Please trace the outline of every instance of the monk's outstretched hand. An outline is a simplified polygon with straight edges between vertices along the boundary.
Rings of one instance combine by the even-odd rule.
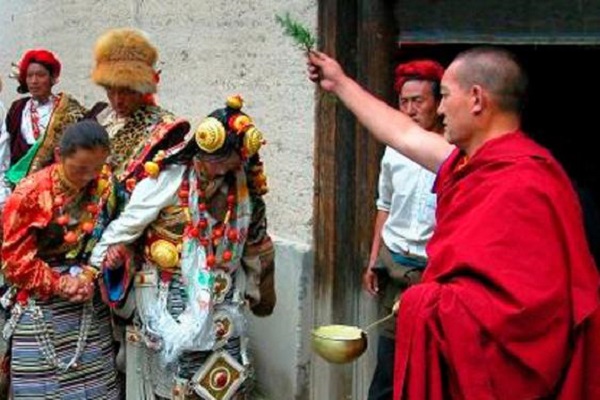
[[[319,84],[321,88],[329,92],[334,92],[340,81],[346,78],[344,71],[336,60],[328,56],[324,53],[314,50],[312,50],[307,53],[308,61],[308,75],[310,80]]]

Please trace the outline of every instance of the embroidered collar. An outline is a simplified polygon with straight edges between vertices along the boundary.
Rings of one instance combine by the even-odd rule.
[[[76,187],[66,176],[62,165],[58,164],[54,170],[54,176],[56,180],[58,190],[67,196],[72,196],[78,194],[82,189]]]

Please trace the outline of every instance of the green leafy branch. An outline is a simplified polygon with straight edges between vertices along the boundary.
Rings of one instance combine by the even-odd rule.
[[[304,26],[300,23],[293,20],[290,16],[288,12],[284,17],[276,14],[276,21],[282,26],[284,30],[284,34],[292,38],[297,45],[302,49],[307,51],[311,51],[314,47],[316,43],[316,39],[314,35]]]

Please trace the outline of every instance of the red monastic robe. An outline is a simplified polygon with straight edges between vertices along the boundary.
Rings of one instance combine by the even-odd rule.
[[[436,231],[428,246],[429,262],[422,282],[404,293],[398,319],[394,399],[477,399],[600,399],[600,350],[599,277],[587,245],[578,198],[567,175],[550,153],[518,131],[485,143],[463,168],[456,168],[463,156],[457,149],[441,167],[435,187],[438,197]]]

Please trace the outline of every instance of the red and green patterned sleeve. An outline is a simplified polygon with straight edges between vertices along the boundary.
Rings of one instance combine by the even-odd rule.
[[[58,283],[59,274],[51,269],[43,260],[38,257],[37,236],[38,231],[45,228],[52,218],[52,194],[50,188],[50,182],[44,181],[50,178],[50,174],[43,171],[22,182],[7,200],[3,214],[3,220],[4,240],[2,246],[2,271],[7,282],[45,299],[53,294]]]

